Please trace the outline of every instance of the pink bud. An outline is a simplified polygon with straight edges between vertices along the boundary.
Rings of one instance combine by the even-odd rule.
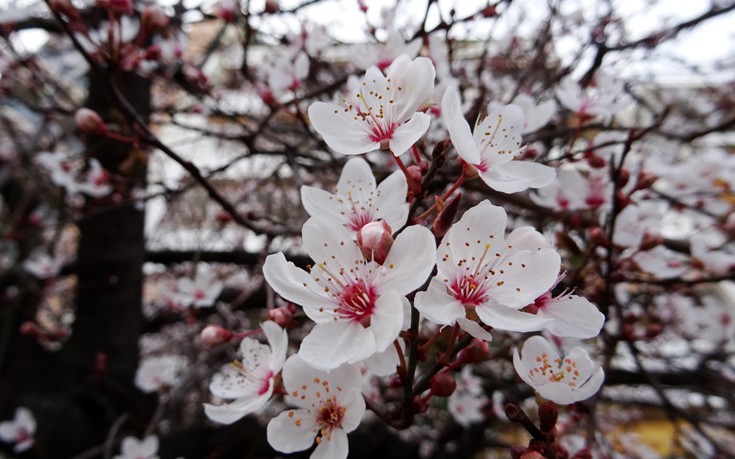
[[[460,351],[458,358],[459,361],[469,364],[484,361],[490,359],[490,350],[488,342],[474,338],[470,345]]]
[[[266,0],[265,5],[265,10],[264,8],[265,13],[273,14],[279,12],[280,10],[280,6],[278,1],[276,0]]]
[[[213,325],[207,325],[202,331],[200,335],[203,344],[208,346],[212,346],[223,343],[227,342],[233,337],[233,333],[219,326]]]
[[[451,374],[444,372],[440,372],[433,377],[431,383],[431,393],[436,396],[443,397],[447,397],[451,395],[456,389],[457,384],[455,378]]]
[[[143,10],[141,14],[141,23],[144,30],[153,31],[164,29],[169,24],[169,18],[161,7],[151,5],[147,5]]]
[[[86,108],[80,108],[75,115],[75,122],[78,128],[83,132],[100,133],[106,132],[106,127],[104,122],[100,116],[93,110]]]
[[[280,327],[285,329],[289,326],[294,314],[294,308],[291,303],[288,307],[280,307],[273,309],[268,310],[266,313],[266,319],[276,322]]]
[[[384,262],[393,243],[392,231],[389,225],[384,221],[366,223],[357,233],[357,242],[362,251],[366,259],[375,261],[380,264]]]

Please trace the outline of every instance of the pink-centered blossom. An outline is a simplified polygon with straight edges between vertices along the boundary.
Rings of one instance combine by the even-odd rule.
[[[345,459],[349,453],[347,434],[358,427],[365,412],[365,402],[361,394],[361,373],[356,365],[343,365],[328,372],[312,368],[297,355],[293,355],[286,362],[283,369],[283,383],[287,396],[286,401],[298,408],[286,410],[270,421],[267,427],[267,438],[270,445],[279,452],[290,453],[307,449],[316,441],[318,446],[311,455],[310,459]]]
[[[302,306],[307,316],[317,323],[301,344],[299,354],[304,361],[317,368],[330,369],[345,363],[356,363],[388,348],[398,336],[403,323],[405,295],[419,287],[429,275],[434,265],[435,251],[434,238],[428,229],[420,226],[410,226],[397,236],[382,266],[374,260],[367,260],[347,229],[326,219],[313,217],[304,224],[302,234],[304,247],[314,262],[309,273],[286,261],[282,253],[267,256],[263,269],[265,279],[277,293],[287,300]]]
[[[176,293],[174,297],[174,301],[181,306],[199,308],[212,306],[220,294],[224,285],[221,281],[217,280],[216,274],[208,270],[198,270],[195,279],[184,277],[178,280]]]
[[[354,80],[348,87],[348,92],[339,104],[322,102],[315,102],[309,107],[308,114],[314,129],[322,136],[329,147],[340,153],[350,155],[366,153],[378,149],[389,149],[394,155],[399,156],[406,152],[428,129],[431,117],[424,113],[416,111],[431,97],[434,84],[435,70],[429,58],[419,57],[412,60],[407,55],[401,55],[392,62],[385,75],[375,66],[369,68],[361,81]]]
[[[587,399],[598,391],[604,379],[604,373],[601,367],[591,360],[586,350],[579,347],[574,348],[564,357],[545,339],[540,336],[533,336],[525,341],[521,353],[514,349],[513,363],[518,375],[537,392],[544,398],[559,404],[565,405]]]
[[[20,453],[29,449],[33,445],[34,441],[33,437],[36,429],[36,420],[32,413],[28,408],[22,407],[17,407],[13,420],[0,422],[0,441],[15,444],[14,449],[15,453]]]
[[[386,222],[390,227],[397,230],[405,224],[408,217],[409,206],[406,200],[408,188],[405,175],[399,171],[395,171],[378,185],[368,163],[363,158],[352,158],[345,164],[334,194],[312,186],[301,186],[301,197],[304,207],[311,216],[319,216],[331,219],[336,223],[344,225],[353,235],[368,223],[381,220]]]
[[[441,325],[459,324],[468,332],[477,338],[490,340],[489,333],[479,326],[478,321],[495,328],[512,331],[532,331],[541,329],[550,319],[520,311],[547,291],[556,283],[561,263],[559,254],[550,247],[541,234],[529,227],[516,228],[506,239],[505,232],[507,217],[505,210],[484,201],[465,213],[459,221],[452,226],[442,240],[437,251],[437,275],[432,279],[426,292],[416,293],[415,306],[428,320]]]
[[[462,112],[459,91],[454,87],[448,87],[442,99],[442,117],[449,132],[452,143],[460,157],[468,164],[474,167],[482,180],[491,188],[504,193],[513,193],[532,188],[544,187],[552,182],[555,176],[554,169],[541,164],[525,161],[513,161],[521,151],[521,133],[524,128],[523,113],[521,109],[514,105],[503,106],[476,123],[473,134]]]
[[[217,422],[227,424],[234,422],[246,415],[257,411],[265,405],[273,393],[276,377],[285,363],[288,344],[287,332],[272,321],[266,321],[260,325],[268,341],[268,345],[263,344],[252,338],[243,338],[238,353],[241,360],[235,361],[222,368],[221,372],[215,375],[209,387],[213,395],[225,399],[232,399],[233,401],[217,405],[205,404],[204,409],[207,416]]]

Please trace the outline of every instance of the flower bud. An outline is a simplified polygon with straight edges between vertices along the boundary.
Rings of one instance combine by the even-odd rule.
[[[459,204],[461,199],[461,193],[458,193],[452,200],[441,209],[432,226],[432,230],[437,238],[440,238],[444,236],[453,223],[459,208]]]
[[[546,457],[536,451],[530,451],[520,456],[520,459],[546,459]]]
[[[443,397],[447,397],[451,395],[455,390],[457,386],[455,378],[450,374],[446,372],[440,372],[433,377],[431,383],[431,393],[436,396]]]
[[[266,319],[276,322],[280,327],[285,329],[289,326],[294,314],[294,306],[290,304],[284,307],[280,307],[268,310],[266,314]]]
[[[48,4],[51,10],[64,15],[70,19],[75,20],[79,19],[79,15],[77,9],[73,4],[71,0],[50,0]]]
[[[144,30],[151,32],[163,29],[169,24],[169,18],[161,7],[151,5],[147,5],[143,10],[141,14],[141,23]]]
[[[554,402],[547,401],[539,406],[538,412],[539,416],[540,425],[540,429],[545,432],[550,432],[555,426],[557,421],[558,415],[558,408]]]
[[[200,335],[203,344],[208,346],[212,346],[224,343],[229,341],[233,336],[232,332],[223,328],[219,326],[213,325],[207,325],[202,331]]]
[[[82,132],[98,133],[102,133],[106,132],[106,126],[99,114],[92,110],[87,108],[80,108],[76,113],[74,118],[77,126]]]
[[[469,346],[461,350],[458,356],[458,360],[467,364],[475,363],[488,360],[490,356],[489,342],[475,338],[472,341]]]
[[[276,0],[266,0],[264,12],[270,14],[278,13],[280,10],[280,6],[278,1]]]
[[[357,242],[365,258],[369,260],[373,260],[381,265],[384,262],[392,246],[393,242],[392,232],[390,227],[385,221],[369,222],[361,228],[357,233]]]

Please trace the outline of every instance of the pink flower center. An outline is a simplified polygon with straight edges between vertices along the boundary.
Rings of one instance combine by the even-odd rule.
[[[373,222],[373,217],[371,213],[366,211],[359,211],[353,207],[353,213],[350,219],[349,223],[349,227],[353,230],[358,231],[364,226],[369,223]]]
[[[453,280],[450,286],[451,293],[454,298],[461,302],[467,307],[474,307],[486,301],[487,299],[487,289],[483,283],[479,281],[475,276],[468,276]]]
[[[195,299],[200,300],[205,298],[205,293],[200,289],[198,290],[196,290],[194,294]]]
[[[370,317],[375,307],[375,302],[378,296],[373,287],[364,283],[361,279],[344,288],[340,297],[340,304],[337,311],[340,317],[361,323],[365,327],[370,326]]]
[[[267,374],[261,386],[258,391],[259,396],[264,394],[270,389],[271,379],[273,377],[274,373],[271,369]]]

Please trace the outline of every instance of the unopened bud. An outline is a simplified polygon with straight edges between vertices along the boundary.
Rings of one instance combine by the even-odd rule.
[[[407,167],[409,182],[409,187],[412,192],[416,195],[420,193],[421,189],[420,188],[421,186],[422,172],[420,167],[413,164]]]
[[[162,7],[151,5],[147,5],[143,10],[141,14],[141,22],[143,29],[150,32],[163,29],[169,24],[169,19]]]
[[[538,412],[539,416],[540,425],[540,429],[545,432],[550,432],[555,426],[557,421],[558,415],[558,408],[554,402],[547,401],[539,406]]]
[[[232,332],[223,328],[219,326],[213,325],[208,325],[201,331],[200,337],[203,343],[208,346],[212,346],[224,343],[229,341],[233,336]]]
[[[82,132],[101,133],[106,132],[106,127],[104,122],[98,113],[88,108],[80,108],[76,113],[74,118],[77,126]]]
[[[536,451],[531,451],[521,455],[519,459],[546,459],[546,457],[540,453]]]
[[[452,225],[457,214],[462,194],[458,193],[452,200],[441,209],[432,226],[432,230],[437,238],[443,237]]]
[[[651,339],[655,338],[656,337],[662,332],[663,328],[661,324],[659,323],[651,323],[645,326],[645,334],[646,338]]]
[[[647,171],[642,170],[638,172],[638,177],[636,183],[636,188],[640,190],[650,188],[658,178],[656,175]]]
[[[431,393],[436,396],[443,397],[447,397],[451,395],[456,390],[457,384],[455,378],[451,374],[444,372],[440,372],[433,377],[431,383]]]
[[[618,188],[622,188],[627,184],[630,179],[630,171],[624,168],[620,170],[619,176],[617,181],[618,185]]]
[[[280,6],[278,1],[276,0],[266,0],[264,12],[267,13],[272,14],[276,13],[280,11]]]
[[[460,351],[458,358],[461,362],[468,364],[489,360],[490,354],[489,342],[475,338],[470,344],[470,345]]]
[[[485,7],[482,11],[482,14],[484,18],[491,18],[497,16],[497,10],[496,6],[493,5]]]
[[[50,0],[48,4],[51,10],[64,15],[71,19],[75,20],[79,18],[78,12],[76,8],[73,4],[71,0]]]
[[[609,244],[609,240],[606,235],[604,230],[600,226],[595,226],[588,231],[588,239],[590,243],[604,247],[607,247]]]
[[[645,251],[652,249],[660,245],[663,241],[660,235],[651,234],[647,232],[645,232],[640,245],[640,250]]]
[[[392,231],[389,225],[385,221],[369,222],[361,228],[357,233],[357,243],[366,259],[375,261],[380,264],[384,262],[392,246],[393,242]]]
[[[585,447],[585,448],[581,449],[575,453],[572,459],[592,459],[592,455],[590,449]]]
[[[291,321],[293,317],[294,310],[292,305],[288,305],[290,306],[280,307],[268,310],[266,314],[266,319],[276,322],[280,327],[285,329],[289,326]]]

